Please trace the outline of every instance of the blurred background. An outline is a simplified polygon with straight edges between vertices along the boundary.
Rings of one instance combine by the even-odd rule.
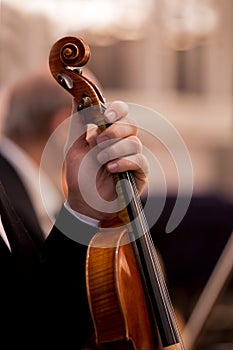
[[[164,235],[164,228],[175,200],[177,191],[177,172],[166,153],[162,144],[156,144],[156,149],[152,150],[160,160],[166,178],[168,193],[166,205],[162,214],[152,231],[153,237],[162,256],[167,272],[168,283],[174,304],[187,324],[198,300],[209,279],[224,248],[229,240],[233,225],[233,92],[233,0],[86,0],[47,0],[43,1],[29,0],[1,0],[0,61],[0,121],[4,119],[5,99],[6,91],[10,86],[38,68],[47,66],[50,48],[57,39],[67,34],[82,36],[91,47],[91,57],[87,66],[96,76],[101,85],[107,102],[118,99],[152,108],[169,120],[178,131],[184,140],[190,154],[194,176],[194,188],[189,210],[179,227],[170,235]],[[229,350],[233,348],[233,314],[232,281],[229,275],[216,302],[207,317],[194,345],[194,349],[217,350]]]

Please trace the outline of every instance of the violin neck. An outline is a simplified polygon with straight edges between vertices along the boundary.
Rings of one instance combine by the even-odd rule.
[[[151,310],[151,318],[155,325],[157,325],[162,344],[164,348],[179,344],[181,350],[183,347],[182,341],[176,320],[174,311],[167,288],[156,250],[151,237],[149,227],[144,213],[142,204],[137,189],[135,180],[133,174],[129,171],[127,172],[118,174],[121,183],[121,189],[124,196],[124,199],[127,204],[127,211],[131,227],[132,228],[129,233],[129,237],[134,253],[140,273],[148,305],[148,310]]]

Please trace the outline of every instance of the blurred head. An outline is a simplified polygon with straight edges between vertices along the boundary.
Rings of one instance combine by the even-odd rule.
[[[15,141],[19,143],[24,143],[27,141],[33,143],[47,140],[53,131],[64,119],[70,115],[71,107],[71,96],[57,84],[52,76],[50,76],[49,72],[43,70],[32,73],[16,83],[9,89],[7,106],[3,122],[3,134]]]
[[[60,182],[60,158],[62,158],[67,135],[69,123],[62,123],[71,115],[72,105],[72,96],[60,86],[54,79],[48,70],[44,69],[31,73],[10,87],[5,96],[3,118],[2,133],[14,142],[25,151],[38,165],[43,167],[43,169],[59,186]],[[83,74],[96,83],[98,81],[89,69],[83,68]],[[49,145],[46,149],[46,164],[41,165],[41,157],[49,140]],[[58,128],[59,124],[62,127]]]

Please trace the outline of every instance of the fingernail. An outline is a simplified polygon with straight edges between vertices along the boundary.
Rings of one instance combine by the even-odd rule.
[[[107,166],[110,171],[114,171],[118,168],[118,164],[116,163],[109,163]]]
[[[116,121],[117,117],[117,115],[114,111],[110,110],[106,110],[104,114],[105,115],[105,119],[109,122],[112,123]]]

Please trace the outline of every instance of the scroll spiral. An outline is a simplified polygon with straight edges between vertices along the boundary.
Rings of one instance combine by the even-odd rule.
[[[68,66],[78,66],[80,67],[85,65],[89,59],[90,55],[90,51],[89,47],[82,39],[73,37],[65,37],[67,38],[62,38],[58,43],[57,41],[58,49],[60,46],[60,58],[63,64],[67,65]]]

